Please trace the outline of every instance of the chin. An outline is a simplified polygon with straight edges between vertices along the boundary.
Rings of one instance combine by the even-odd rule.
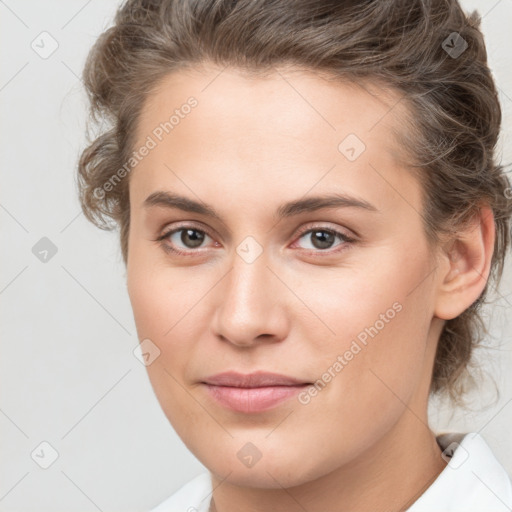
[[[302,473],[298,473],[292,464],[279,467],[269,466],[260,461],[257,467],[249,468],[234,468],[227,465],[223,465],[219,467],[211,467],[207,469],[220,480],[224,480],[232,485],[242,487],[264,489],[276,489],[289,488],[301,485],[311,480],[309,476]]]
[[[315,464],[312,453],[302,453],[291,445],[285,449],[283,439],[279,439],[275,445],[264,447],[259,442],[261,458],[250,465],[250,453],[253,457],[257,456],[256,449],[246,441],[240,442],[240,438],[230,439],[229,445],[223,446],[216,442],[217,450],[212,452],[211,445],[198,450],[191,446],[191,450],[204,466],[220,480],[224,480],[233,485],[250,488],[275,489],[287,488],[301,485],[322,476],[321,463]],[[244,458],[249,459],[244,464]],[[327,473],[328,468],[324,468]]]

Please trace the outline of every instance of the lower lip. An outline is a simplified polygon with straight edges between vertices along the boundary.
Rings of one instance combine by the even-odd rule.
[[[270,409],[291,398],[298,394],[307,384],[303,385],[287,386],[274,386],[251,388],[242,388],[205,384],[207,390],[212,397],[222,405],[237,412],[248,413],[258,413]]]

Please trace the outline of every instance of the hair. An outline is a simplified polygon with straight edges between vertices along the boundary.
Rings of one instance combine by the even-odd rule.
[[[90,138],[78,162],[78,188],[84,215],[99,228],[110,230],[119,227],[122,258],[127,265],[130,215],[128,179],[120,171],[132,155],[138,120],[145,101],[169,73],[205,63],[234,67],[255,76],[271,71],[275,66],[290,66],[328,75],[349,83],[381,84],[399,95],[408,113],[401,130],[396,134],[409,159],[408,165],[421,183],[424,203],[422,216],[427,239],[432,245],[464,228],[483,204],[491,208],[494,216],[496,235],[489,279],[479,299],[456,318],[446,321],[439,339],[429,394],[445,394],[458,405],[473,379],[470,371],[473,353],[487,332],[480,313],[490,282],[499,283],[510,241],[511,189],[504,168],[495,161],[495,149],[501,125],[501,110],[495,85],[490,71],[478,13],[465,14],[456,0],[127,0],[117,9],[113,25],[101,34],[90,51],[83,72],[83,79],[90,104],[90,119],[101,125],[99,135]]]

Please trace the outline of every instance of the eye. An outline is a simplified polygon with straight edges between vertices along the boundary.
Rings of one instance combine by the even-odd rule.
[[[200,248],[206,239],[211,239],[211,237],[204,231],[192,226],[183,226],[165,232],[155,240],[161,242],[162,247],[167,251],[180,254],[187,254],[194,251],[195,249]],[[172,242],[167,244],[166,241]]]
[[[310,247],[302,247],[308,250],[312,250],[314,251],[319,250],[322,252],[327,252],[326,250],[332,248],[337,238],[342,241],[338,245],[334,245],[334,247],[342,246],[342,248],[356,240],[347,235],[331,228],[321,227],[314,227],[316,228],[309,229],[301,234],[299,240],[304,239],[310,242]],[[337,251],[328,251],[331,252],[338,252]]]
[[[192,225],[186,225],[166,231],[154,241],[158,241],[166,252],[182,255],[191,255],[203,246],[208,239],[213,240],[204,230],[199,229]],[[309,241],[310,247],[301,247],[307,251],[331,253],[343,250],[349,246],[355,239],[337,230],[323,226],[319,226],[302,231],[298,240],[304,239]],[[340,240],[339,244],[335,245],[336,239]],[[340,249],[329,250],[334,246]]]

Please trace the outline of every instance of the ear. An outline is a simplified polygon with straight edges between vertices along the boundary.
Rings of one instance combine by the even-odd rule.
[[[494,215],[491,209],[486,205],[480,207],[467,227],[460,231],[451,240],[448,247],[442,248],[439,263],[441,271],[438,275],[440,279],[437,291],[434,314],[438,318],[448,320],[455,318],[468,308],[478,299],[485,287],[489,276],[492,257],[494,249],[495,233]]]

